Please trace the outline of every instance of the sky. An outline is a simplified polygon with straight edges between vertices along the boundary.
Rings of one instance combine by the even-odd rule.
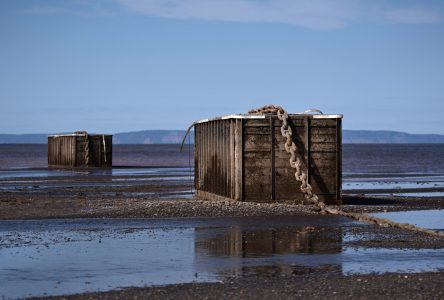
[[[97,0],[1,0],[0,5],[0,133],[49,133],[82,130],[99,133],[111,133],[151,129],[185,129],[195,120],[242,112],[267,104],[278,104],[293,114],[311,108],[317,108],[328,114],[344,114],[343,128],[359,130],[393,130],[414,133],[431,133],[444,134],[444,1],[375,0]]]

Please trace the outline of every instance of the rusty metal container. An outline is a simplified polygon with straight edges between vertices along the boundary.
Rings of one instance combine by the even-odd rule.
[[[266,202],[281,202],[290,201],[301,202],[305,199],[300,189],[300,183],[295,180],[294,172],[289,163],[289,156],[284,147],[284,138],[281,134],[281,122],[276,115],[233,115],[199,121],[194,124],[195,136],[195,184],[196,194],[198,198],[210,200],[224,200],[229,199],[241,201]],[[341,153],[342,144],[341,131],[342,115],[306,114],[291,114],[288,119],[293,132],[293,141],[297,146],[299,154],[303,159],[307,167],[308,179],[314,191],[325,204],[341,204]]]
[[[55,168],[112,168],[112,135],[100,134],[88,134],[82,131],[71,134],[55,135],[48,136],[48,166]]]

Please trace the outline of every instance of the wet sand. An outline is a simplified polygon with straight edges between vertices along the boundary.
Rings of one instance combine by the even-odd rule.
[[[226,298],[243,299],[276,297],[287,299],[298,297],[321,298],[327,297],[338,298],[368,299],[372,297],[418,299],[439,299],[444,291],[442,284],[443,274],[439,269],[444,267],[444,240],[391,228],[383,228],[333,216],[300,215],[296,217],[272,217],[145,219],[84,219],[9,221],[0,221],[2,231],[6,230],[7,235],[1,234],[4,259],[9,256],[15,261],[7,264],[20,266],[26,272],[18,274],[6,264],[2,264],[8,273],[0,272],[0,279],[7,285],[17,286],[15,293],[35,287],[34,295],[46,289],[49,295],[63,291],[102,290],[94,293],[89,292],[53,298],[90,299],[119,299],[202,298],[215,299]],[[44,253],[63,253],[61,257]],[[120,250],[112,254],[104,254],[111,250]],[[149,281],[139,283],[137,278]]]
[[[285,203],[252,203],[229,201],[217,202],[203,201],[192,199],[188,177],[188,170],[158,175],[138,174],[89,174],[85,177],[81,174],[52,176],[15,177],[0,182],[0,220],[65,219],[88,218],[86,224],[97,218],[113,219],[120,218],[133,219],[137,218],[165,220],[166,224],[175,218],[186,220],[205,217],[219,219],[238,217],[242,218],[261,217],[272,218],[297,217],[302,219],[306,217],[325,218],[317,215],[316,210],[308,206]],[[345,274],[335,266],[305,267],[288,266],[284,268],[272,265],[243,268],[240,275],[232,276],[228,274],[215,282],[199,282],[146,287],[138,287],[95,293],[78,294],[62,298],[84,299],[97,298],[101,299],[146,298],[152,299],[195,298],[215,299],[226,298],[243,299],[276,297],[281,298],[338,298],[368,299],[373,298],[440,299],[444,298],[443,271],[422,272],[367,274]],[[383,228],[348,220],[347,232],[355,237],[345,243],[349,249],[401,249],[405,250],[444,249],[444,240],[432,237],[391,228]],[[354,194],[343,197],[343,210],[371,213],[375,212],[438,209],[444,209],[444,197],[378,197]],[[344,245],[344,231],[329,229],[330,237]],[[323,234],[325,229],[315,227],[306,229],[313,235]],[[21,241],[10,240],[14,244],[20,245]]]
[[[192,188],[193,183],[189,168],[122,168],[113,170],[84,172],[62,171],[42,169],[6,171],[0,172],[0,219],[67,218],[93,217],[102,218],[129,218],[206,217],[229,216],[267,216],[305,214],[317,213],[315,209],[305,205],[296,205],[292,203],[253,203],[232,201],[214,202],[193,199]],[[373,212],[436,209],[444,209],[444,197],[426,197],[374,196],[373,184],[366,183],[366,190],[349,190],[344,193],[342,210],[369,213]],[[412,191],[421,194],[427,181],[423,179]]]
[[[181,192],[181,187],[168,187],[155,185],[148,188],[150,195],[146,195],[147,191],[134,188],[125,189],[126,192],[118,191],[112,189],[96,188],[82,189],[60,189],[54,190],[50,189],[43,192],[29,192],[25,191],[5,192],[0,192],[0,219],[29,219],[52,218],[162,218],[189,217],[270,216],[312,214],[318,213],[316,209],[310,206],[291,203],[256,203],[232,201],[206,201],[190,198],[179,198],[173,193],[174,188]],[[350,196],[344,195],[342,209],[346,211],[370,213],[377,212],[403,211],[437,209],[444,209],[444,198],[410,198],[406,197],[388,198],[374,198],[367,196]],[[156,194],[172,193],[170,197],[157,198]],[[125,193],[133,194],[140,194],[137,196],[125,196]]]
[[[444,293],[443,283],[444,277],[444,272],[411,274],[412,273],[391,273],[380,275],[364,275],[344,276],[327,268],[316,269],[296,269],[287,274],[282,274],[277,270],[269,270],[261,274],[244,278],[236,278],[218,283],[195,283],[171,285],[156,287],[124,289],[120,291],[115,291],[99,293],[89,293],[64,297],[48,297],[52,299],[180,299],[444,299]]]

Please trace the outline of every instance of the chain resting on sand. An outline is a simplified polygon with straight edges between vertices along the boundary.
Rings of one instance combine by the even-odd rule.
[[[282,121],[281,130],[281,135],[286,139],[285,144],[285,150],[290,156],[289,162],[291,167],[295,170],[295,177],[297,181],[301,183],[300,189],[303,192],[307,202],[312,204],[320,213],[327,214],[338,215],[358,220],[363,222],[376,224],[382,227],[390,227],[428,234],[439,237],[444,237],[444,232],[440,232],[424,228],[409,224],[396,222],[383,218],[376,218],[363,213],[355,213],[345,212],[337,208],[331,207],[320,201],[318,196],[313,191],[312,187],[309,183],[302,158],[297,153],[297,148],[292,138],[292,130],[288,123],[288,114],[282,107],[274,105],[268,105],[257,109],[250,110],[248,114],[276,114],[279,120]]]

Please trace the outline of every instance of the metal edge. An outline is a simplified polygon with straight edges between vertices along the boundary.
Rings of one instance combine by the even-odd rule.
[[[208,118],[196,121],[195,124],[205,123],[207,122],[219,120],[234,119],[265,119],[267,115],[263,114],[254,114],[250,115],[240,114],[230,114],[232,115],[228,115],[212,118]],[[290,116],[309,116],[315,119],[342,119],[344,115],[340,114],[325,114],[321,115],[307,114],[290,114]]]
[[[48,135],[48,137],[66,137],[70,136],[74,137],[81,136],[85,136],[85,134],[56,134],[54,135]],[[99,134],[96,133],[92,134],[87,134],[90,136],[114,136],[111,134]]]
[[[342,119],[343,117],[343,115],[341,114],[330,114],[328,115],[310,115],[315,119]]]

